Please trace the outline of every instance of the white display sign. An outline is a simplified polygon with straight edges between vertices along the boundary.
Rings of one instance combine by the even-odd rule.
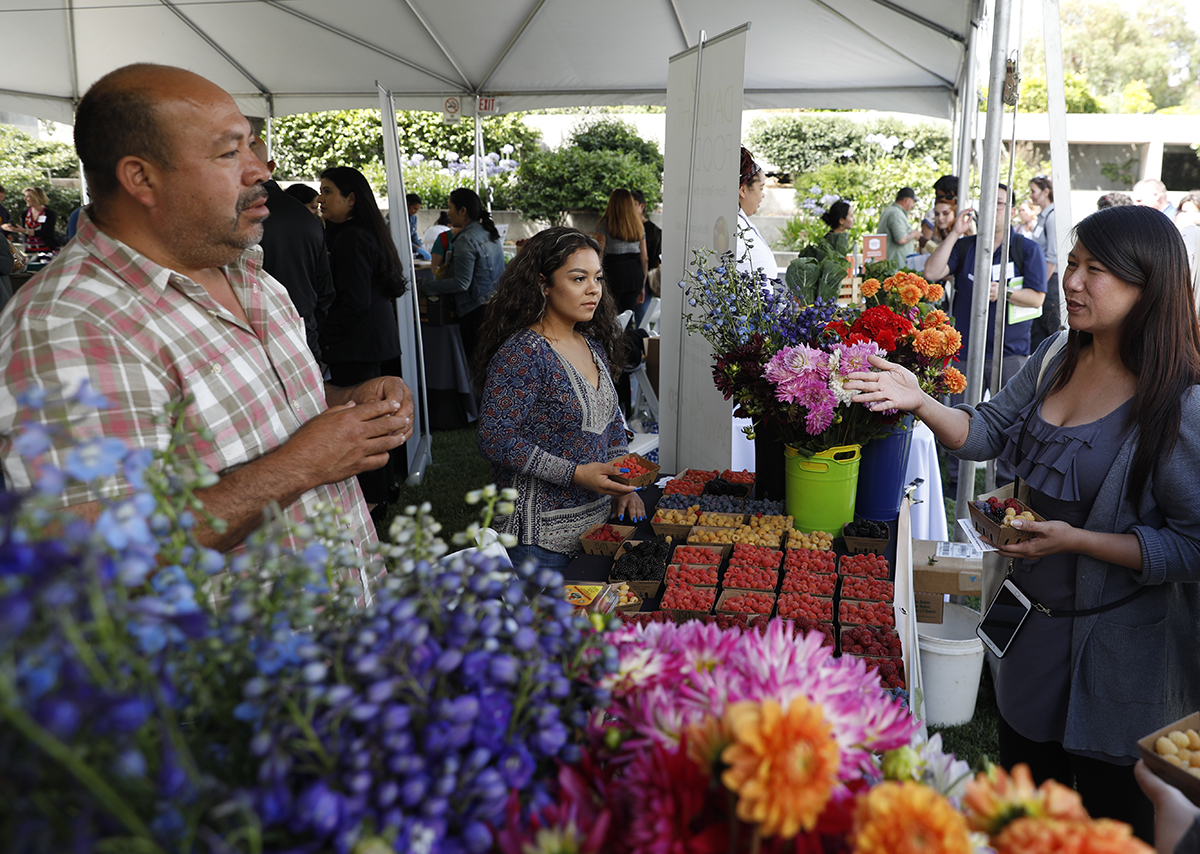
[[[683,299],[678,283],[692,262],[691,250],[706,247],[720,253],[733,248],[737,221],[741,122],[744,82],[747,23],[670,58],[668,77],[665,149],[660,394],[660,463],[666,472],[684,468],[723,469],[731,465],[732,406],[717,390],[712,379],[713,353],[704,337],[687,335],[682,319]]]

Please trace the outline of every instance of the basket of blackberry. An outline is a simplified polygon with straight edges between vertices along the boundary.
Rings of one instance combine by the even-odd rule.
[[[666,536],[656,536],[650,539],[639,541],[630,540],[623,544],[617,554],[609,575],[609,583],[628,582],[629,588],[643,599],[655,598],[660,592],[666,571],[668,556],[671,548]]]
[[[879,521],[863,520],[857,520],[843,525],[843,535],[847,551],[852,554],[863,554],[867,553],[884,554],[890,539],[890,532],[887,523]]]
[[[731,482],[722,477],[716,477],[704,484],[704,493],[709,495],[730,496],[737,498],[744,498],[748,496],[752,488],[753,484]]]

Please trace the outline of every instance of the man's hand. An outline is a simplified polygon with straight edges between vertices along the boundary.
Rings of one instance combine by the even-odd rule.
[[[303,492],[322,484],[336,483],[363,472],[380,468],[387,462],[389,451],[400,446],[411,432],[411,403],[408,416],[402,415],[402,405],[397,401],[376,399],[368,402],[358,403],[354,401],[333,407],[304,424],[276,453],[285,457]]]
[[[989,285],[989,301],[994,302],[998,299],[999,289],[999,281],[991,281]]]
[[[353,402],[357,404],[366,404],[378,401],[396,402],[400,405],[394,414],[399,418],[401,441],[397,444],[403,444],[411,437],[414,423],[414,402],[412,393],[404,381],[398,377],[384,376],[361,383],[355,386],[346,388],[327,385],[326,390],[327,403],[331,406]]]

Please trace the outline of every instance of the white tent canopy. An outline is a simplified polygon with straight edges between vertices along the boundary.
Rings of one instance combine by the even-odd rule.
[[[0,5],[0,25],[8,50],[0,80],[0,109],[71,123],[74,105],[92,82],[115,67],[139,61],[178,65],[198,72],[232,93],[248,115],[280,115],[319,110],[378,106],[375,80],[393,92],[397,107],[440,111],[447,96],[493,95],[501,112],[563,106],[665,103],[668,57],[696,43],[700,29],[715,34],[750,20],[744,108],[794,107],[887,109],[949,118],[954,113],[973,15],[977,19],[977,0],[489,0],[49,0],[16,0]]]

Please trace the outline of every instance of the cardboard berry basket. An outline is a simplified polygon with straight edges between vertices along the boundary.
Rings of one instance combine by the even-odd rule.
[[[687,566],[696,568],[713,570],[714,580],[712,584],[691,582],[687,582],[696,587],[707,588],[716,588],[719,584],[719,567],[716,565],[700,564],[687,564]],[[667,575],[671,576],[671,569],[680,569],[680,564],[672,563],[668,565]]]
[[[687,545],[698,545],[715,547],[719,545],[728,545],[732,548],[733,536],[737,528],[726,528],[695,526],[690,530],[687,540]],[[719,542],[710,542],[696,538],[703,534],[710,534],[716,537],[724,538]]]
[[[811,549],[811,547],[803,544],[799,538],[805,533],[794,529],[787,533],[784,544],[784,548],[789,550],[793,549],[806,548]],[[833,551],[832,540],[830,546],[824,549],[815,549],[821,551]]]
[[[660,512],[656,510],[655,516],[651,519],[651,527],[656,534],[667,536],[680,539],[686,539],[695,523],[697,518],[695,514],[690,514],[691,523],[685,524],[666,523],[657,521],[656,520]]]
[[[770,617],[774,615],[776,609],[777,599],[773,591],[723,588],[720,596],[717,601],[714,609],[716,613],[737,614],[745,614],[749,617],[760,615]],[[768,596],[772,601],[771,610],[762,615],[760,612],[750,613],[728,610],[727,604],[730,599],[744,594],[758,594]]]
[[[975,507],[974,502],[969,502],[968,507],[971,520],[976,531],[995,546],[1002,546],[1027,540],[1034,536],[1032,532],[1018,530],[1011,527],[1003,526]],[[1021,509],[1017,512],[1030,511],[1038,522],[1046,520],[1035,512],[1024,502],[1018,501]],[[993,495],[1004,498],[999,491],[979,495],[975,500],[986,500]],[[1003,490],[1011,492],[1011,485]]]
[[[619,583],[624,582],[628,584],[630,590],[644,600],[657,597],[663,588],[666,569],[665,562],[658,572],[656,579],[644,580],[616,579],[610,569],[609,583]],[[617,551],[614,557],[614,565],[625,553],[629,549],[643,541],[626,540]]]
[[[613,610],[629,613],[636,613],[641,611],[645,603],[644,599],[638,598],[633,602],[623,605],[619,605]]]
[[[698,620],[703,621],[710,615],[710,611],[689,610],[679,609],[668,609],[664,608],[663,611],[671,616],[676,623],[684,623],[690,620]]]
[[[597,530],[609,523],[597,523],[589,528],[580,538],[585,553],[595,555],[611,556],[615,555],[624,542],[630,537],[635,529],[635,526],[611,525],[611,527],[623,535],[622,540],[618,542],[595,540],[589,538]]]
[[[705,548],[715,552],[719,555],[718,565],[722,564],[728,559],[732,552],[733,547],[733,543],[724,543],[720,544],[710,543],[703,543],[699,544],[689,543],[683,540],[677,540],[672,551],[669,562],[676,563],[680,562],[676,557],[676,552],[682,547]]]
[[[889,651],[882,653],[873,652],[854,653],[844,650],[847,644],[853,645],[853,639],[849,636],[853,630],[861,627],[876,632],[887,634],[893,637],[898,637],[896,627],[878,626],[870,626],[863,624],[848,623],[841,625],[839,633],[839,648],[845,655],[855,655],[866,658],[886,658],[898,661],[902,660],[902,651],[893,654]]]
[[[1173,765],[1158,754],[1155,746],[1158,739],[1166,736],[1173,731],[1185,732],[1190,729],[1200,733],[1200,712],[1197,712],[1164,727],[1144,737],[1137,742],[1140,753],[1148,768],[1164,780],[1179,789],[1195,804],[1200,806],[1200,776],[1196,776],[1194,767],[1190,770]]]
[[[655,483],[659,477],[660,466],[637,454],[628,454],[620,459],[634,458],[647,472],[632,478],[618,475],[611,478],[618,482],[638,487],[643,487]],[[616,459],[615,464],[621,461]]]
[[[725,522],[728,524],[697,526],[704,527],[714,527],[735,529],[747,523],[747,514],[741,513],[731,513],[700,510],[700,517],[707,517],[705,521],[718,521]]]
[[[872,553],[881,555],[885,553],[889,542],[889,538],[872,538],[844,535],[844,540],[847,552],[853,554],[859,554]]]

